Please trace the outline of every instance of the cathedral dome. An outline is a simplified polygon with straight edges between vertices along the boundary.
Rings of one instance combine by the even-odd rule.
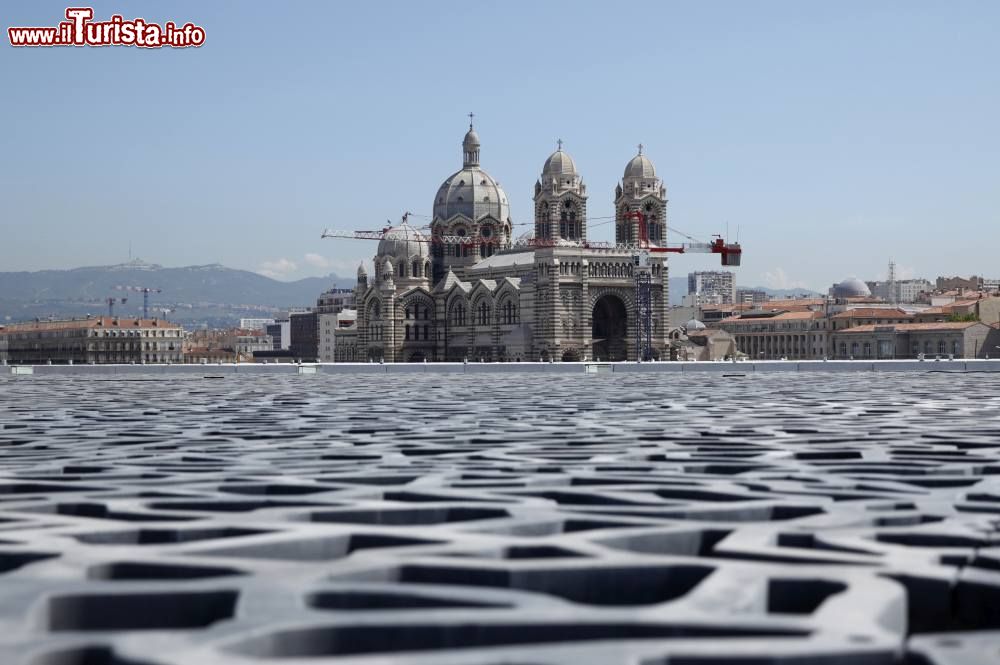
[[[433,219],[447,220],[456,215],[461,214],[474,221],[489,216],[501,222],[507,221],[510,215],[507,195],[497,181],[479,167],[479,136],[471,126],[463,141],[463,168],[448,177],[438,189],[433,208]]]
[[[838,298],[861,297],[869,297],[871,293],[867,285],[863,282],[856,278],[851,277],[835,285],[832,290],[834,296]]]
[[[685,329],[689,332],[706,329],[707,326],[702,322],[696,319],[691,319],[684,325]]]
[[[562,151],[560,141],[560,147],[548,157],[543,166],[542,175],[565,176],[577,176],[577,170],[574,162],[567,152]]]
[[[389,229],[383,236],[378,245],[377,255],[381,257],[391,257],[397,259],[408,259],[414,257],[429,257],[428,239],[407,223],[403,222],[398,225]]]
[[[642,146],[640,145],[638,154],[629,161],[625,169],[624,178],[656,178],[654,165],[642,152]]]

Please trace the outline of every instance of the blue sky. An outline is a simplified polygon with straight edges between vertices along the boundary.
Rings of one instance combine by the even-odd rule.
[[[289,279],[336,272],[347,276],[376,250],[374,242],[319,240],[323,227],[374,229],[406,210],[428,215],[439,183],[459,166],[467,112],[475,110],[484,166],[507,189],[515,222],[531,223],[531,195],[543,162],[561,137],[588,185],[590,216],[609,215],[615,185],[640,141],[668,186],[670,225],[698,237],[738,230],[745,254],[738,283],[822,289],[846,276],[882,277],[892,257],[907,277],[978,273],[1000,278],[1000,39],[1000,2],[844,2],[815,2],[335,2],[94,2],[97,20],[114,15],[204,25],[208,41],[199,49],[72,48],[22,49],[0,46],[2,149],[0,168],[0,270],[29,270],[122,262],[131,241],[135,256],[169,266],[220,262]],[[3,4],[2,26],[58,24],[66,4],[41,1]],[[673,258],[672,275],[717,267],[710,255]],[[592,227],[591,239],[610,239],[612,227]]]

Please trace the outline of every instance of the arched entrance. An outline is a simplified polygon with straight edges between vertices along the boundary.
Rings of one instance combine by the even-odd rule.
[[[562,356],[562,362],[576,362],[580,361],[580,357],[579,352],[575,349],[571,349],[565,351]]]
[[[618,295],[606,294],[597,300],[594,307],[592,320],[593,358],[611,361],[622,361],[627,360],[627,312],[625,304]]]

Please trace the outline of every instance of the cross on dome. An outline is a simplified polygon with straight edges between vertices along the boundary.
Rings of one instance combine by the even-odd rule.
[[[474,112],[470,112],[468,115],[470,119],[470,129],[474,128],[473,127]]]
[[[643,154],[643,144],[639,143],[641,144],[638,144],[638,154],[641,155]]]
[[[558,139],[557,142],[557,147],[558,151],[561,151],[563,143],[562,139]]]

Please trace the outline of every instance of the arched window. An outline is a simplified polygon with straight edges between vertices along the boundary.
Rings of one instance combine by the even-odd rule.
[[[464,303],[460,301],[454,304],[451,309],[450,324],[457,326],[466,326],[466,312]]]
[[[411,273],[412,277],[417,278],[421,276],[421,267],[420,262],[415,260],[412,264],[411,269]]]
[[[939,340],[937,347],[939,356],[940,355],[944,355],[946,352],[946,345],[944,341],[943,340]]]
[[[480,303],[478,310],[478,325],[485,326],[489,324],[489,307],[485,300]]]
[[[501,307],[500,314],[502,322],[506,325],[511,325],[517,323],[517,308],[513,301],[508,298]]]
[[[397,266],[397,276],[400,278],[404,278],[406,275],[406,269],[405,262],[401,261]]]
[[[404,336],[404,340],[409,341],[410,339],[410,331],[411,329],[409,324],[406,324],[404,328],[405,333]]]

